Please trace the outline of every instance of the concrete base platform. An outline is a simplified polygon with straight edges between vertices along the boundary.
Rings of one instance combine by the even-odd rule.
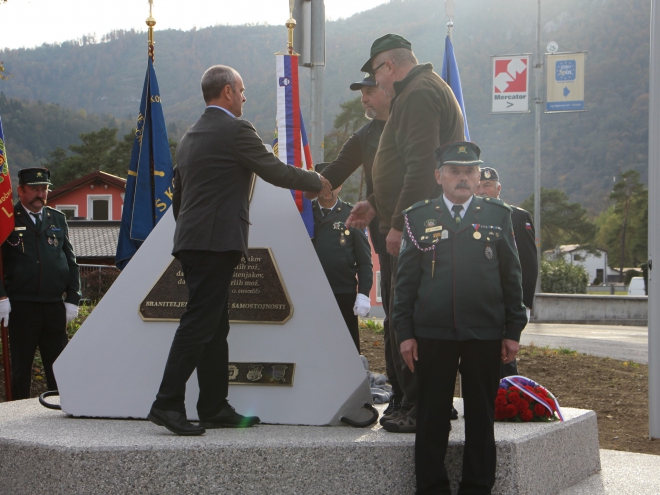
[[[45,409],[35,399],[0,404],[0,494],[69,493],[101,494],[114,493],[335,494],[412,494],[415,490],[414,463],[414,435],[386,433],[378,424],[369,430],[346,427],[274,426],[261,425],[245,430],[211,430],[201,437],[178,437],[146,421],[132,420],[75,419],[60,412]],[[498,460],[495,494],[555,494],[586,479],[600,470],[596,417],[594,411],[563,409],[567,421],[562,423],[496,424]],[[454,421],[446,463],[455,488],[460,476],[464,434],[461,399],[454,402],[462,417]]]

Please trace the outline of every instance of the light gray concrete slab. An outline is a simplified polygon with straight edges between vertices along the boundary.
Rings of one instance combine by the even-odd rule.
[[[591,355],[622,360],[628,360],[644,364],[648,363],[648,327],[640,327],[609,325],[553,324],[543,324],[529,323],[522,334],[520,343],[525,346],[533,343],[538,346],[548,346],[554,348],[564,347]]]
[[[606,494],[629,495],[656,495],[660,493],[660,456],[641,454],[608,450],[602,449],[600,453],[602,471],[566,490],[562,491],[560,495],[599,495]]]
[[[388,434],[378,425],[368,429],[279,425],[261,425],[245,430],[211,430],[201,437],[178,437],[146,421],[71,418],[60,412],[45,409],[34,400],[0,404],[0,494],[71,493],[99,494],[116,493],[331,494],[413,494],[415,485],[413,460],[414,434]],[[497,479],[493,494],[555,494],[599,471],[596,417],[592,411],[564,409],[565,423],[495,424],[498,455]],[[453,423],[446,463],[455,489],[460,475],[464,435],[461,399],[454,402],[462,417]]]

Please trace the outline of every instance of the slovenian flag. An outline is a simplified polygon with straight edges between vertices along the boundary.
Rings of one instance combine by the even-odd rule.
[[[441,77],[451,88],[460,106],[464,120],[464,135],[466,141],[470,141],[467,118],[464,102],[459,72],[457,63],[454,52],[453,45],[449,36],[446,36],[442,72]]]
[[[276,155],[282,161],[290,165],[309,170],[313,169],[311,151],[308,142],[300,106],[298,70],[298,57],[294,55],[276,55],[277,81],[277,126],[273,148]],[[301,191],[292,190],[291,192],[310,237],[313,237],[314,226],[311,200],[305,199]]]

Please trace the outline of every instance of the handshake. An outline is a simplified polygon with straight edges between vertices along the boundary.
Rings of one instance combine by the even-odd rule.
[[[320,192],[305,192],[304,195],[306,198],[311,200],[316,198],[320,196],[325,199],[332,199],[333,191],[332,184],[324,177],[316,172],[322,184],[322,188]]]

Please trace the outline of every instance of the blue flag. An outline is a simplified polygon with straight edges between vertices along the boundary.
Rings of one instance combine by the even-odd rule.
[[[452,89],[462,111],[464,120],[464,133],[466,142],[470,140],[467,118],[464,103],[459,72],[454,52],[453,45],[449,36],[446,36],[445,41],[445,47],[441,77]]]
[[[137,126],[128,175],[115,263],[120,270],[124,268],[172,203],[173,189],[173,166],[157,80],[152,59],[148,58],[148,65],[137,122]]]

